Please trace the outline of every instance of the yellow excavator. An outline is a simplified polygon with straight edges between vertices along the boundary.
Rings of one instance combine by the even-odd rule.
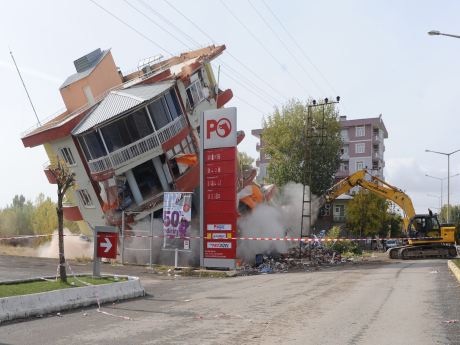
[[[429,210],[429,214],[417,214],[416,215],[411,198],[400,189],[389,184],[383,180],[371,174],[365,168],[343,179],[326,191],[324,195],[324,202],[330,203],[339,196],[349,191],[354,187],[359,186],[393,202],[401,208],[404,214],[403,218],[405,241],[407,244],[402,246],[390,248],[387,252],[390,258],[395,259],[445,258],[450,258],[458,256],[455,244],[455,226],[448,224],[440,224],[436,215]]]

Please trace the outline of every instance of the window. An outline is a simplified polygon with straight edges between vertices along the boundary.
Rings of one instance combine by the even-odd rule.
[[[165,94],[165,98],[169,111],[171,115],[172,119],[174,119],[182,115],[182,111],[179,105],[174,88],[169,91],[170,92]]]
[[[339,170],[345,172],[349,171],[348,170],[348,164],[344,163],[340,163],[340,165]]]
[[[347,155],[348,153],[348,146],[345,146],[341,148],[341,154],[343,155]]]
[[[191,153],[195,153],[195,149],[192,139],[190,135],[188,135],[187,138],[187,142],[188,142]]]
[[[364,169],[364,162],[360,161],[359,161],[357,162],[356,163],[356,170],[360,170]]]
[[[71,166],[76,164],[75,160],[71,151],[70,148],[61,148],[60,150],[62,158],[63,158],[68,165],[72,165]]]
[[[79,139],[80,144],[88,161],[96,159],[104,156],[107,154],[103,144],[99,133],[95,131],[82,136]]]
[[[196,80],[186,89],[187,97],[187,101],[190,107],[194,107],[204,99],[204,95],[202,90],[202,86],[200,80]]]
[[[356,137],[361,137],[365,136],[365,126],[357,126],[356,129]]]
[[[346,129],[342,129],[341,132],[341,137],[342,141],[348,141],[348,130]]]
[[[82,205],[86,208],[94,208],[94,206],[91,198],[87,190],[85,189],[81,189],[83,190],[78,190],[76,191],[80,201]]]
[[[355,153],[364,153],[365,151],[365,143],[359,143],[355,144]]]
[[[173,119],[170,114],[164,97],[162,97],[151,103],[147,106],[149,111],[156,130],[158,130],[162,128],[172,121]]]

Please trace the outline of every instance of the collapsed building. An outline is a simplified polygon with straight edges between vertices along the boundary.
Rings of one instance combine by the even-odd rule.
[[[225,45],[213,46],[191,51],[166,59],[161,56],[151,57],[140,62],[135,72],[125,74],[116,66],[110,50],[98,49],[74,61],[76,72],[67,78],[59,89],[66,109],[24,134],[21,138],[24,146],[29,148],[43,145],[50,161],[44,165],[44,171],[50,183],[57,183],[50,169],[58,159],[64,161],[75,177],[76,183],[66,194],[64,209],[64,219],[77,222],[82,233],[92,233],[88,226],[107,225],[121,226],[122,220],[122,211],[129,211],[132,216],[125,221],[134,222],[162,209],[163,193],[170,191],[193,192],[199,185],[199,167],[196,163],[196,153],[199,147],[199,116],[203,111],[223,107],[233,96],[231,89],[219,90],[210,62],[225,51]]]

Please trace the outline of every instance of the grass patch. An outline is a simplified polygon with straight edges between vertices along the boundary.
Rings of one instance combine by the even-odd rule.
[[[456,263],[456,265],[460,270],[460,259],[453,259],[452,261],[453,261],[455,265]]]
[[[119,278],[109,277],[95,278],[88,276],[84,276],[82,277],[78,277],[78,280],[72,277],[68,277],[68,282],[64,283],[58,279],[57,281],[43,281],[45,280],[21,283],[7,284],[0,284],[0,298],[14,296],[45,292],[69,288],[87,286],[79,281],[81,281],[93,285],[98,285],[111,283],[126,280],[126,278]]]

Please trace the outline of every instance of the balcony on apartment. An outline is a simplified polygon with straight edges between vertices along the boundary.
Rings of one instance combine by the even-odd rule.
[[[170,82],[137,87],[124,90],[111,92],[97,107],[73,132],[77,137],[88,163],[89,168],[92,174],[99,174],[109,171],[131,169],[134,162],[148,157],[152,158],[163,153],[162,144],[174,137],[187,127],[187,121],[179,104],[178,97]]]

